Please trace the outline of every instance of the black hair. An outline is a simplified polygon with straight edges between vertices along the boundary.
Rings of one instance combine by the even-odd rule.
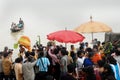
[[[103,67],[105,65],[105,61],[101,60],[98,60],[97,63],[99,67]]]
[[[66,49],[61,49],[61,53],[62,55],[66,55]]]
[[[88,52],[88,58],[89,58],[93,57],[94,53],[92,52]]]
[[[108,72],[107,73],[114,75],[114,73],[111,66],[110,65],[106,63],[104,66],[104,70]]]
[[[8,57],[8,52],[6,52],[3,54],[4,58]]]
[[[33,58],[32,56],[28,56],[28,62],[32,62]]]
[[[68,66],[67,64],[68,73],[73,73],[75,70],[75,65],[73,64],[69,64]]]
[[[116,65],[117,63],[117,62],[114,58],[113,56],[108,56],[107,59],[110,64]]]
[[[85,67],[81,70],[86,73],[86,80],[96,80],[96,75],[94,74],[94,70],[93,66],[87,66],[89,67]]]
[[[98,41],[97,40],[97,44],[100,44],[102,42]]]
[[[87,48],[86,51],[88,52],[92,52],[92,49],[91,48]]]
[[[69,46],[72,48],[74,48],[74,45]]]
[[[38,58],[40,58],[44,56],[44,52],[42,51],[41,50],[38,54]]]
[[[78,50],[77,53],[78,57],[79,56],[83,53],[84,54],[86,53],[82,50]]]
[[[87,42],[85,42],[85,45],[89,43]]]
[[[98,51],[98,46],[97,45],[93,45],[93,49],[97,49]]]
[[[6,45],[4,48],[4,51],[8,50],[8,47]]]
[[[59,52],[59,51],[56,47],[54,50],[53,48],[53,53],[56,54],[60,53]]]
[[[30,53],[31,56],[35,56],[35,52],[33,51],[31,52]]]
[[[119,50],[115,50],[116,55],[119,56],[120,55],[120,51]]]
[[[70,51],[70,56],[73,57],[75,56],[75,52],[74,51]]]
[[[39,51],[43,51],[43,47],[39,47],[39,49],[38,47]]]
[[[25,57],[28,57],[30,54],[30,52],[28,51],[26,52],[25,53]]]
[[[23,60],[19,57],[15,59],[15,63],[19,63]]]
[[[70,54],[68,53],[70,52],[66,51],[66,55]]]
[[[91,66],[86,67],[82,68],[82,71],[88,74],[94,73],[94,68]]]

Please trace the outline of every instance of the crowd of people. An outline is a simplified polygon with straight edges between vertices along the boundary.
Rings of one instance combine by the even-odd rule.
[[[14,51],[13,50],[8,48],[9,47],[5,47],[3,51],[0,52],[0,80],[120,80],[120,66],[119,68],[120,62],[120,46],[116,44],[115,45],[110,42],[103,42],[97,41],[96,38],[93,44],[93,47],[90,47],[88,42],[81,42],[79,47],[77,48],[73,45],[70,46],[70,50],[68,51],[65,46],[64,48],[62,45],[57,45],[53,42],[49,42],[46,47],[41,44],[39,45],[37,44],[33,46],[32,51],[27,51],[24,46],[20,45],[19,46],[19,52],[18,56],[15,60],[15,61],[12,60],[12,56],[14,53]]]

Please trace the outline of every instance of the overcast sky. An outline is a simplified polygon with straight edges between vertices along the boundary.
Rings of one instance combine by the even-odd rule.
[[[110,26],[111,26],[114,32],[119,31],[118,28],[120,25],[120,0],[0,0],[0,20],[1,24],[0,25],[7,25],[5,24],[11,21],[20,18],[18,17],[22,17],[24,20],[25,21],[31,23],[31,25],[34,24],[45,24],[45,23],[53,26],[60,27],[61,25],[61,28],[67,27],[68,29],[72,29],[77,26],[81,24],[82,23],[89,21],[89,16],[91,15],[93,16],[93,20],[98,21],[105,23]]]
[[[65,29],[65,27],[68,29],[72,30],[76,27],[77,27],[83,23],[87,22],[91,19],[88,18],[92,15],[93,17],[93,21],[97,21],[102,22],[106,24],[112,28],[113,32],[120,32],[120,28],[119,30],[120,24],[120,0],[0,0],[0,28],[1,26],[0,33],[1,35],[0,36],[9,36],[9,38],[8,39],[11,39],[10,33],[9,35],[10,30],[8,29],[6,28],[10,27],[11,23],[14,22],[18,23],[19,18],[21,17],[25,23],[25,28],[23,36],[27,34],[29,37],[33,37],[30,39],[34,39],[33,42],[34,43],[36,39],[36,35],[38,35],[42,36],[42,42],[43,40],[46,44],[46,35],[51,32],[62,29]],[[97,38],[99,38],[104,41],[104,35],[102,35],[102,37],[99,35],[97,35]],[[8,40],[5,38],[3,37],[3,43],[5,44]],[[88,39],[91,40],[91,39],[85,36],[87,40]],[[20,36],[14,35],[15,36],[19,37]],[[10,42],[13,40],[8,41]],[[3,34],[4,32],[4,35],[1,34]],[[5,30],[7,29],[7,31]],[[15,42],[14,40],[13,42]],[[12,42],[11,44],[13,44]],[[90,36],[91,38],[91,35]]]

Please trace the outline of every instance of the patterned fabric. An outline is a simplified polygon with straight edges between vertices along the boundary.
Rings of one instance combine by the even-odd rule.
[[[50,62],[48,58],[44,57],[42,57],[40,61],[40,58],[38,59],[36,65],[39,66],[39,71],[46,71],[47,72],[48,71],[48,67],[50,64]],[[43,62],[43,64],[41,63]],[[42,59],[42,62],[41,61]]]

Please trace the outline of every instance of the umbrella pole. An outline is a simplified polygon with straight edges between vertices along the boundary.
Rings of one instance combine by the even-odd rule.
[[[92,33],[92,43],[93,41],[93,31]]]
[[[38,42],[39,46],[41,44],[40,35],[38,35],[39,40]]]
[[[67,43],[65,43],[65,47],[67,50]]]

